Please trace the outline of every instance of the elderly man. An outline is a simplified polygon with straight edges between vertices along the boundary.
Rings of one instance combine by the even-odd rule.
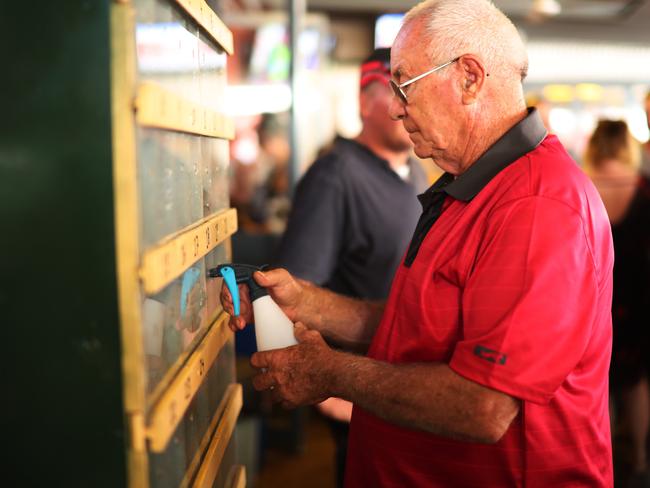
[[[526,111],[521,83],[527,68],[525,49],[512,23],[487,0],[428,0],[408,13],[392,48],[391,63],[395,96],[389,109],[392,116],[403,121],[419,157],[431,157],[446,173],[420,197],[423,212],[385,304],[349,299],[291,277],[284,269],[255,275],[294,321],[298,346],[254,355],[251,363],[262,370],[253,382],[260,389],[272,389],[276,399],[288,407],[337,396],[354,402],[346,479],[349,487],[405,486],[414,487],[483,486],[612,486],[612,470],[608,407],[608,372],[611,343],[611,307],[613,252],[609,223],[599,195],[554,136],[548,136],[536,111]],[[366,358],[331,350],[323,339],[348,344],[370,344]],[[244,326],[242,317],[230,319],[233,329]],[[221,293],[226,310],[232,310],[227,292]]]

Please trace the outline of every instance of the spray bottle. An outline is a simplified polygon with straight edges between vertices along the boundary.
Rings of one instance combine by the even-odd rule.
[[[255,327],[257,346],[259,351],[283,348],[297,344],[294,335],[294,328],[293,324],[280,308],[272,299],[265,288],[256,283],[252,276],[255,271],[262,271],[264,267],[233,263],[229,264],[222,264],[209,270],[209,277],[223,277],[232,297],[235,317],[240,315],[240,305],[238,283],[247,283],[255,317]]]

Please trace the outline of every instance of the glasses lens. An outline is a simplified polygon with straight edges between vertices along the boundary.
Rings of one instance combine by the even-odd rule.
[[[399,98],[402,103],[406,104],[407,101],[405,96],[401,89],[399,87],[393,80],[389,80],[389,83],[395,95]]]

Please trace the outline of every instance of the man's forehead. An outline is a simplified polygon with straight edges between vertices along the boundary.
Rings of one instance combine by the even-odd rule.
[[[422,27],[419,22],[416,20],[402,26],[394,41],[391,51],[391,73],[395,78],[401,74],[410,73],[417,64],[418,60],[422,57],[423,50],[426,46],[421,45],[423,37],[419,34]]]
[[[391,74],[395,77],[404,72],[408,63],[408,59],[404,59],[408,52],[403,49],[401,41],[400,43],[396,37],[396,41],[393,45],[391,51],[391,62],[390,66],[391,70]]]
[[[403,52],[403,54],[398,54],[394,50],[391,59],[391,73],[394,78],[398,78],[402,75],[408,74],[412,72],[414,64],[417,60],[411,55],[407,52]]]

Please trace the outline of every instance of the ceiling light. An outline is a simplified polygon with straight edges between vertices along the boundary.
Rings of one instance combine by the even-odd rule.
[[[556,0],[534,0],[532,7],[532,12],[539,15],[548,16],[553,16],[558,15],[561,11],[561,7],[560,3]]]

